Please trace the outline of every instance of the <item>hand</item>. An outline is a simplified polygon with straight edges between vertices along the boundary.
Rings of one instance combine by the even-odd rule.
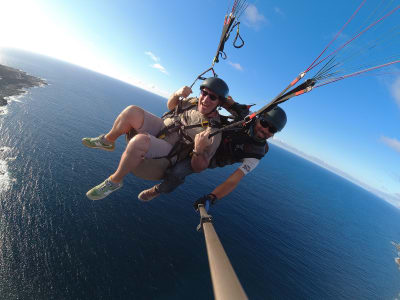
[[[226,109],[232,106],[235,102],[231,96],[229,96],[225,99],[227,100],[223,103],[222,107]]]
[[[194,141],[194,151],[201,154],[212,144],[214,138],[209,138],[209,134],[211,133],[211,129],[210,128],[206,128],[208,129],[197,134],[196,135]]]
[[[198,211],[198,208],[199,204],[203,204],[205,206],[206,201],[209,201],[211,205],[215,204],[217,197],[213,194],[207,194],[209,195],[204,195],[204,196],[195,201],[193,205],[195,210]]]
[[[190,87],[186,86],[183,87],[179,89],[174,93],[176,95],[174,96],[186,98],[187,97],[192,93],[192,89]]]
[[[243,119],[248,115],[250,111],[249,112],[249,108],[247,105],[241,104],[235,102],[234,104],[229,107],[232,110],[237,114],[237,118],[241,120],[242,119]]]

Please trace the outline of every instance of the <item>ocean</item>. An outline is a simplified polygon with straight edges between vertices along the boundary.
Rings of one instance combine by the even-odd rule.
[[[172,193],[144,203],[137,200],[137,193],[155,183],[136,178],[132,175],[127,176],[122,189],[99,202],[87,200],[85,193],[112,173],[117,166],[125,145],[124,137],[118,139],[116,151],[112,153],[83,147],[81,137],[95,136],[108,131],[119,112],[128,105],[135,104],[160,116],[166,109],[166,99],[114,79],[50,58],[16,50],[2,49],[0,53],[0,63],[23,70],[29,74],[46,79],[49,86],[30,89],[26,95],[12,99],[7,106],[0,109],[0,299],[212,299],[213,295],[204,236],[195,230],[200,218],[191,205],[197,198],[208,193],[238,166],[210,170],[188,177],[185,183]],[[256,169],[246,177],[237,189],[210,209],[215,228],[249,299],[400,299],[400,273],[393,259],[397,254],[390,241],[400,241],[400,210],[341,177],[277,146],[272,145],[268,154]]]

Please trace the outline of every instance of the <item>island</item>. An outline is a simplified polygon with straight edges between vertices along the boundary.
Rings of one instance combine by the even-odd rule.
[[[29,75],[23,71],[6,66],[0,64],[0,106],[4,106],[7,105],[7,97],[20,95],[26,92],[27,89],[33,87],[38,86],[47,85],[46,81],[40,78]]]

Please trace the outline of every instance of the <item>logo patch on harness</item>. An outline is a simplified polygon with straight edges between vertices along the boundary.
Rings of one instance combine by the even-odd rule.
[[[246,164],[241,167],[247,172],[250,172],[251,168],[249,165]]]

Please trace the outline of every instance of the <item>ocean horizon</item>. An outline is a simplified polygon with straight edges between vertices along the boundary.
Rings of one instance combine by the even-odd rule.
[[[213,299],[213,294],[203,234],[195,231],[200,218],[191,205],[197,198],[208,193],[234,171],[237,165],[206,171],[191,176],[173,193],[161,196],[148,203],[137,201],[137,193],[155,183],[136,178],[132,175],[127,176],[122,189],[101,201],[89,201],[85,195],[86,191],[109,176],[117,166],[125,145],[124,137],[118,140],[115,152],[111,153],[82,147],[81,137],[95,136],[108,131],[118,113],[128,105],[135,104],[160,116],[166,109],[166,99],[110,77],[50,58],[22,51],[1,49],[0,62],[46,80],[49,86],[30,89],[25,95],[14,98],[0,112],[0,299]],[[317,164],[275,145],[271,145],[269,152],[256,169],[246,177],[237,189],[210,209],[215,228],[249,299],[400,299],[400,273],[394,261],[397,253],[390,241],[400,242],[400,210],[367,190]]]

